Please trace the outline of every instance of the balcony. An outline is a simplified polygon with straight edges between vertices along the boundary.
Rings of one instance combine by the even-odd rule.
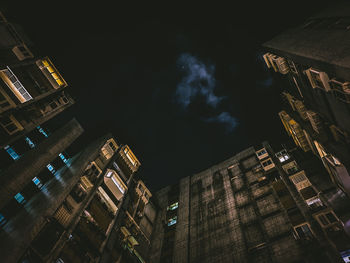
[[[285,75],[285,74],[289,73],[290,69],[288,63],[286,59],[275,55],[270,53],[267,53],[263,55],[263,57],[268,68],[273,68],[275,72],[278,72]]]
[[[9,67],[6,68],[8,69],[4,69],[0,71],[0,77],[5,83],[8,87],[18,99],[21,103],[24,103],[28,101],[33,99],[33,98],[25,88],[23,85]]]
[[[330,86],[331,84],[333,94],[336,99],[345,103],[350,104],[350,82],[343,82],[334,78],[330,80]]]
[[[309,68],[309,69],[305,71],[305,73],[312,87],[312,88],[316,88],[321,89],[326,91],[330,91],[329,78],[327,74],[327,73],[311,68]]]

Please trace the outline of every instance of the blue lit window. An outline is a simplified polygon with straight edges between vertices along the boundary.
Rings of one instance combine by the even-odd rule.
[[[50,171],[53,175],[56,171],[52,165],[50,164],[49,164],[46,166],[49,171]]]
[[[168,224],[166,225],[171,226],[177,223],[177,216],[175,216],[173,217],[168,220]]]
[[[44,130],[44,129],[39,126],[37,126],[38,131],[42,134],[43,134],[47,139],[48,135]]]
[[[3,148],[7,151],[7,153],[14,159],[12,160],[17,160],[21,157],[8,145]]]
[[[32,180],[35,185],[39,188],[41,188],[42,184],[40,180],[36,177],[35,176]]]
[[[25,199],[21,193],[17,193],[14,197],[15,198],[17,202],[21,204],[25,202]]]
[[[176,202],[172,204],[167,207],[167,210],[174,210],[178,208],[178,202]]]
[[[35,145],[32,140],[28,137],[25,137],[25,141],[26,141],[30,148],[34,148],[35,146]]]
[[[5,217],[4,218],[3,214],[0,213],[0,226],[3,226],[7,221]]]
[[[68,162],[68,158],[67,160],[66,157],[61,153],[60,152],[59,156],[64,163],[67,163]]]

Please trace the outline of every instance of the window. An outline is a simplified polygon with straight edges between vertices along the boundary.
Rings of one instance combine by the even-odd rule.
[[[168,224],[166,225],[171,226],[177,223],[177,216],[174,216],[168,220]]]
[[[113,151],[116,151],[116,148],[114,144],[112,143],[114,142],[109,142],[109,146],[111,147]]]
[[[282,164],[283,161],[284,162],[290,158],[290,157],[285,149],[281,151],[277,153],[276,152],[276,156]]]
[[[49,58],[44,58],[46,59],[36,61],[36,63],[43,72],[48,78],[51,83],[56,89],[62,87],[66,87],[67,85],[67,83],[65,81],[54,66],[52,62],[51,62]],[[54,81],[54,84],[51,80],[47,75],[48,73]]]
[[[5,110],[12,107],[11,103],[8,101],[12,101],[11,100],[7,95],[6,96],[4,91],[0,90],[0,111],[1,109]]]
[[[178,208],[178,202],[176,202],[172,204],[167,207],[167,210],[174,210]]]
[[[49,164],[46,166],[49,171],[50,171],[53,175],[56,171],[52,165],[50,164]]]
[[[25,137],[25,140],[27,144],[28,144],[30,148],[34,148],[35,146],[35,145],[32,140],[28,137]]]
[[[294,166],[295,167],[288,168],[287,171],[288,174],[291,175],[297,172],[298,172],[298,168]]]
[[[17,193],[14,197],[17,202],[21,204],[25,203],[26,201],[22,194],[21,193]]]
[[[19,131],[23,130],[23,128],[21,124],[15,119],[13,115],[8,115],[10,116],[4,116],[0,117],[0,124],[6,131],[9,135],[11,135]]]
[[[345,103],[350,103],[350,82],[348,82],[342,81],[334,78],[330,80],[330,84],[334,95],[337,99]]]
[[[38,131],[42,134],[45,135],[43,136],[47,138],[48,136],[48,135],[45,131],[44,129],[39,126],[37,126]]]
[[[307,205],[311,208],[314,208],[315,209],[319,207],[322,207],[323,205],[322,201],[316,196],[310,199],[306,200]]]
[[[313,238],[313,235],[311,230],[309,224],[305,224],[298,226],[294,228],[299,238],[305,239],[303,238],[308,239]]]
[[[338,222],[338,220],[333,212],[334,211],[329,211],[331,212],[323,213],[317,216],[319,223],[321,223],[321,226],[327,226],[334,223]]]
[[[61,153],[60,152],[59,156],[64,163],[67,164],[68,163],[68,159],[66,159],[66,157]]]
[[[34,57],[30,50],[29,51],[28,47],[24,44],[16,46],[12,49],[13,52],[20,61],[24,60],[28,58],[32,58]]]
[[[57,101],[54,101],[50,103],[49,106],[50,106],[52,110],[56,109],[58,106],[56,102]]]
[[[271,164],[272,164],[272,163],[271,159],[269,159],[263,162],[262,163],[263,166],[265,167]]]
[[[124,152],[129,160],[132,164],[134,167],[136,164],[136,158],[128,146],[127,145],[124,149]]]
[[[24,103],[34,98],[32,98],[32,97],[15,75],[9,67],[6,68],[8,69],[1,70],[1,77],[6,84],[11,90],[21,103]]]
[[[263,149],[257,152],[258,157],[259,156],[263,155],[263,154],[267,153],[265,149]]]
[[[35,185],[40,189],[42,186],[43,185],[40,180],[36,177],[35,176],[32,180]]]
[[[0,226],[1,226],[5,225],[7,221],[3,214],[0,213]]]
[[[306,176],[304,171],[301,171],[297,173],[289,177],[289,178],[293,183],[299,191],[303,189],[311,186],[311,183]]]
[[[120,191],[123,195],[125,191],[124,187],[118,182],[118,180],[114,177],[116,176],[112,176],[111,178],[114,183]]]
[[[12,148],[8,145],[3,148],[7,151],[7,152],[12,158],[13,160],[17,160],[21,157],[12,149],[14,148]]]

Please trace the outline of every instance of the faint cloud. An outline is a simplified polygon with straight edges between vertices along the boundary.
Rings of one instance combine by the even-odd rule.
[[[198,96],[204,98],[205,103],[217,111],[220,102],[226,98],[223,96],[218,96],[213,93],[216,86],[215,71],[215,64],[205,64],[194,56],[184,52],[177,60],[177,64],[180,70],[184,72],[184,75],[180,82],[177,86],[175,95],[176,101],[186,109]],[[205,118],[200,118],[204,121],[210,123],[218,123],[224,125],[227,132],[232,132],[238,124],[237,119],[228,112],[226,111],[220,111],[222,112],[213,117]]]
[[[218,115],[213,117],[207,118],[206,117],[205,121],[215,123],[220,123],[224,124],[228,132],[232,132],[236,127],[238,124],[237,119],[227,112],[223,112]]]
[[[207,65],[190,54],[184,53],[178,58],[177,63],[181,70],[184,72],[184,76],[181,81],[177,86],[176,93],[176,98],[177,102],[181,104],[184,108],[188,107],[191,102],[198,96],[204,97],[206,104],[214,108],[216,108],[220,102],[225,98],[223,97],[214,95],[214,90],[216,82],[214,76],[215,70],[215,66],[212,64]]]

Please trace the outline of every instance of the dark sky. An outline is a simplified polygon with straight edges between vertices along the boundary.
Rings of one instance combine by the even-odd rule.
[[[175,182],[180,178],[201,171],[233,155],[243,149],[264,140],[275,141],[286,139],[277,114],[281,107],[278,80],[273,80],[276,76],[266,69],[261,58],[261,44],[289,27],[300,24],[306,18],[323,7],[328,2],[319,0],[271,1],[232,1],[230,6],[220,6],[214,1],[204,7],[203,2],[195,6],[170,0],[166,6],[133,3],[128,6],[103,1],[86,2],[89,1],[66,1],[2,1],[1,8],[10,21],[20,24],[41,53],[49,56],[69,84],[67,90],[76,100],[76,105],[64,114],[68,118],[73,115],[80,121],[86,131],[85,140],[95,138],[111,131],[119,143],[128,144],[142,163],[139,173],[153,190]]]

